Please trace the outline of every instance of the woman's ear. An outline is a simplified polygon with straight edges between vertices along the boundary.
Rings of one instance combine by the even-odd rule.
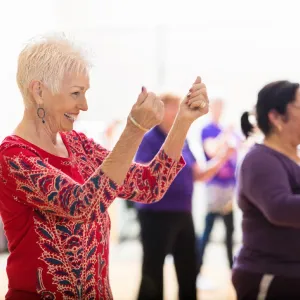
[[[273,128],[280,132],[282,131],[283,117],[276,111],[275,110],[271,110],[268,114],[268,116],[269,120],[272,125]]]
[[[43,92],[42,87],[43,87],[41,82],[39,81],[32,81],[29,86],[29,91],[32,96],[32,97],[36,103],[36,104],[41,105],[43,102]]]

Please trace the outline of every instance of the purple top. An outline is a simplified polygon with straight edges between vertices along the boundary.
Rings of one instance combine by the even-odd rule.
[[[192,167],[197,162],[190,149],[187,142],[185,142],[182,154],[186,164],[185,166],[177,176],[162,199],[158,202],[151,204],[146,204],[136,203],[136,207],[139,209],[155,211],[184,211],[191,212],[192,206],[192,198],[194,181]],[[136,157],[136,162],[145,163],[150,162],[161,148],[166,138],[165,132],[164,134],[158,126],[146,134],[138,150]]]
[[[296,277],[300,277],[300,169],[299,165],[284,155],[266,146],[256,144],[245,157],[242,163],[239,171],[238,190],[238,203],[243,213],[242,229],[243,231],[243,245],[236,259],[234,269],[243,269],[251,272],[272,274],[276,276]]]
[[[237,161],[237,156],[235,155],[230,158],[216,174],[216,175],[211,178],[207,183],[208,184],[214,184],[224,186],[230,186],[235,185],[236,181],[236,176],[235,176]],[[206,139],[211,138],[216,138],[221,132],[222,134],[222,129],[217,125],[213,123],[211,123],[206,126],[203,129],[201,133],[201,138],[202,144]],[[211,159],[206,153],[204,149],[204,154],[207,161]]]

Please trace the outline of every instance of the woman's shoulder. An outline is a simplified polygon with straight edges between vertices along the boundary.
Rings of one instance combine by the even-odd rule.
[[[18,136],[14,135],[8,135],[10,136],[6,136],[2,141],[0,145],[7,144],[12,144],[19,143],[20,140]]]
[[[4,154],[8,156],[13,154],[17,154],[21,152],[28,151],[29,151],[33,154],[38,155],[37,151],[31,146],[22,139],[15,135],[12,135],[5,137],[3,141],[1,142],[0,147],[0,156],[2,156]]]
[[[250,168],[255,169],[255,168],[272,170],[273,169],[278,169],[278,168],[282,169],[282,167],[290,169],[295,167],[298,167],[296,163],[289,158],[283,154],[269,147],[262,144],[255,144],[248,152],[245,156],[242,162],[241,167],[242,169],[246,169]]]
[[[94,142],[93,140],[87,137],[84,133],[75,131],[76,130],[72,130],[72,131],[60,133],[65,143],[74,148],[79,149],[83,147],[84,148],[88,147],[88,148],[93,146]]]
[[[92,154],[96,148],[99,150],[107,151],[106,149],[96,142],[91,138],[88,138],[84,133],[73,130],[72,131],[63,133],[62,134],[64,141],[76,151],[81,152],[82,148],[87,154]]]

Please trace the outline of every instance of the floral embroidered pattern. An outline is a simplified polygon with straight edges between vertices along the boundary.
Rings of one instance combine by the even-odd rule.
[[[185,165],[183,158],[178,162],[168,157],[164,151],[160,151],[153,161],[147,166],[137,163],[133,163],[128,173],[124,183],[120,190],[118,196],[121,198],[146,203],[151,203],[161,199],[176,176]],[[78,137],[75,138],[75,142],[70,140],[72,151],[77,156],[76,163],[85,172],[94,172],[102,163],[104,159],[108,156],[110,152],[104,148],[90,140],[89,140],[82,134],[78,134]],[[73,137],[68,135],[67,140]],[[83,149],[85,153],[81,153]]]
[[[39,237],[39,244],[42,249],[42,254],[40,258],[48,265],[48,271],[53,275],[53,283],[57,284],[59,292],[63,294],[65,299],[96,299],[96,291],[94,288],[96,282],[94,277],[97,260],[96,252],[98,243],[95,237],[96,228],[96,224],[93,220],[89,220],[87,224],[83,223],[77,223],[71,222],[65,219],[49,215],[40,211],[36,211],[35,220],[35,227]],[[55,228],[52,232],[51,233],[51,228]]]
[[[20,152],[18,156],[10,157],[5,156],[4,159],[10,170],[10,175],[16,184],[17,190],[26,193],[27,202],[37,206],[41,209],[45,209],[49,213],[54,213],[66,217],[73,217],[80,220],[90,213],[90,207],[97,204],[99,199],[104,200],[106,205],[111,203],[116,196],[117,190],[117,185],[113,182],[100,171],[94,173],[84,185],[79,185],[69,177],[60,172],[49,164],[47,159],[43,160],[37,157],[32,156],[30,152]]]
[[[43,299],[62,299],[66,300],[77,299],[112,299],[108,276],[108,256],[110,221],[107,208],[117,195],[123,198],[149,203],[160,199],[184,164],[183,160],[176,162],[169,158],[162,150],[148,166],[132,164],[123,186],[119,187],[98,169],[109,152],[84,136],[75,132],[64,134],[65,143],[69,146],[71,156],[69,160],[57,158],[57,165],[53,166],[51,157],[43,157],[38,150],[28,145],[20,145],[20,141],[15,137],[3,143],[0,148],[0,169],[3,175],[3,179],[0,183],[0,197],[3,189],[10,189],[10,198],[33,208],[33,224],[37,239],[31,243],[39,245],[40,252],[35,278],[30,280],[37,282],[37,291]],[[79,179],[83,179],[85,184],[79,184],[77,180],[72,179],[72,175]]]
[[[37,292],[41,295],[41,299],[44,300],[54,300],[56,299],[55,294],[49,291],[46,291],[46,290],[43,284],[42,274],[43,270],[42,268],[38,268],[37,273]]]
[[[119,195],[120,198],[128,199],[144,203],[154,203],[153,198],[157,201],[163,197],[171,183],[184,165],[182,157],[179,163],[171,159],[166,155],[164,151],[160,151],[156,157],[149,165],[146,169],[144,165],[138,164],[133,164],[130,169],[128,173],[126,178],[125,183],[120,190]]]

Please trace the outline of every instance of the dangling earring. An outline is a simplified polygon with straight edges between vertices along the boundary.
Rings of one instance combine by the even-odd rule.
[[[45,124],[45,112],[44,108],[40,107],[37,109],[37,116],[41,119],[43,124]]]

